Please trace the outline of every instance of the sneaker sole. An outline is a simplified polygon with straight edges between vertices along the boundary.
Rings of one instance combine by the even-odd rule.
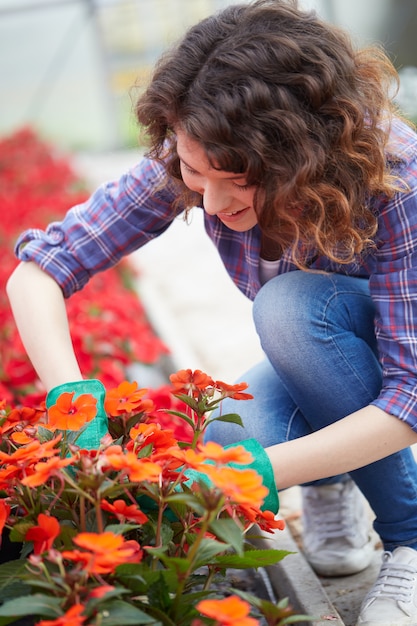
[[[370,543],[359,551],[356,559],[352,558],[345,562],[341,560],[337,562],[327,563],[316,560],[305,553],[305,557],[312,568],[318,575],[326,577],[333,577],[353,575],[362,571],[370,565],[373,559],[374,551],[374,546]]]

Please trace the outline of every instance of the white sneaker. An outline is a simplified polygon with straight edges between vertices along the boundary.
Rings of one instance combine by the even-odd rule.
[[[356,626],[417,626],[417,551],[407,547],[398,547],[392,552],[384,552],[383,557],[383,563],[377,581],[364,599]]]
[[[370,533],[370,519],[365,506],[365,499],[352,480],[346,482],[329,485],[302,487],[301,491],[303,507],[303,550],[307,560],[315,571],[321,576],[341,576],[353,574],[363,570],[370,564],[373,557],[374,551]]]

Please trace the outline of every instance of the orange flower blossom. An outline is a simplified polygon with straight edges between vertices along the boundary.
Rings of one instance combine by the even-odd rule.
[[[36,626],[80,626],[84,623],[87,618],[86,616],[82,616],[82,612],[85,608],[80,604],[75,604],[62,616],[54,620],[42,620],[36,623]]]
[[[18,423],[20,426],[25,425],[31,425],[36,424],[44,413],[44,410],[35,408],[25,407],[18,408],[13,408],[9,413],[6,418],[6,419],[0,427],[0,434],[4,434],[15,427]]]
[[[24,474],[24,471],[20,468],[16,466],[10,466],[0,470],[0,489],[3,489],[7,491],[14,488],[14,483],[19,482]]]
[[[236,469],[228,467],[216,467],[207,465],[204,470],[206,474],[217,487],[233,502],[237,504],[247,504],[259,509],[268,493],[268,489],[262,484],[262,478],[256,471],[249,469]]]
[[[152,444],[154,451],[167,450],[173,446],[177,446],[177,440],[174,436],[173,431],[168,429],[163,430],[159,424],[155,423],[140,423],[131,428],[129,434],[132,440],[142,448],[143,447]]]
[[[217,600],[215,599],[207,599],[199,602],[195,607],[204,615],[217,621],[215,626],[259,626],[259,621],[253,618],[249,617],[250,605],[235,595],[226,598]]]
[[[60,469],[72,464],[73,462],[73,458],[67,458],[63,459],[56,457],[54,457],[44,462],[38,462],[33,466],[31,474],[21,479],[21,483],[29,487],[37,487],[45,484],[48,479],[59,472]]]
[[[34,431],[32,436],[28,434],[28,433],[23,430],[24,431],[16,431],[10,434],[10,439],[14,444],[21,445],[25,445],[31,442],[35,439],[35,432],[33,428],[30,430]]]
[[[219,444],[215,442],[209,442],[206,444],[201,444],[198,446],[200,451],[205,457],[207,459],[214,461],[219,464],[227,464],[232,462],[239,464],[249,464],[254,460],[252,455],[247,451],[243,445],[237,445],[227,449],[224,448]]]
[[[253,399],[253,395],[246,393],[242,391],[248,388],[248,384],[244,382],[239,383],[232,385],[225,383],[221,381],[215,381],[215,387],[220,391],[221,391],[223,396],[232,398],[236,400],[246,400]]]
[[[137,382],[132,382],[124,381],[115,388],[110,390],[106,393],[105,404],[104,404],[106,412],[111,416],[115,417],[126,413],[146,411],[150,411],[155,407],[151,400],[144,400],[143,396],[147,393],[147,389],[139,389]]]
[[[93,599],[99,599],[103,598],[106,594],[114,590],[116,588],[112,585],[101,585],[101,586],[94,588],[88,595],[88,600]]]
[[[8,518],[10,514],[11,508],[3,499],[0,499],[0,546],[1,544],[1,534],[4,528]]]
[[[194,397],[198,397],[201,391],[205,390],[209,387],[213,387],[214,383],[213,379],[202,371],[198,369],[193,372],[190,368],[185,370],[180,370],[173,374],[171,374],[169,378],[173,386],[176,393],[180,393]]]
[[[153,462],[146,458],[138,458],[134,452],[130,452],[124,453],[119,446],[112,446],[105,451],[106,461],[111,468],[117,471],[124,470],[129,477],[131,481],[141,482],[146,480],[152,482],[158,482],[161,472],[161,468],[158,464]]]
[[[270,533],[272,533],[276,530],[284,530],[285,526],[285,521],[281,519],[276,519],[273,512],[268,510],[262,511],[257,508],[243,504],[241,504],[237,509],[237,514],[243,517],[246,523],[246,528],[254,524],[258,525],[260,529]]]
[[[126,541],[123,536],[108,531],[103,533],[91,533],[87,532],[78,534],[74,539],[74,543],[85,550],[85,553],[78,550],[70,551],[63,551],[63,557],[82,564],[84,570],[89,574],[107,574],[113,572],[117,566],[126,563],[138,563],[142,560],[143,552],[140,548],[139,544],[134,540],[130,540]]]
[[[84,425],[92,420],[97,415],[97,399],[90,394],[82,394],[74,400],[75,392],[64,392],[58,397],[55,405],[51,406],[48,410],[48,425],[53,429],[77,431],[81,429]]]
[[[170,449],[170,455],[182,461],[188,468],[205,471],[207,461],[212,461],[219,465],[227,464],[233,462],[237,464],[247,464],[253,461],[252,455],[242,446],[237,446],[226,450],[221,445],[214,442],[209,442],[206,444],[200,444],[197,451],[190,448],[186,449]]]
[[[111,513],[122,523],[123,523],[127,520],[133,521],[139,524],[147,523],[148,517],[141,511],[137,505],[133,504],[129,505],[123,500],[115,500],[112,504],[103,499],[100,504],[101,509]]]
[[[34,547],[34,554],[38,555],[52,548],[54,541],[60,534],[60,526],[58,520],[54,517],[41,513],[37,517],[38,525],[36,526],[32,526],[26,533],[25,540],[29,541],[33,541]]]
[[[10,454],[0,451],[0,464],[15,465],[20,468],[26,464],[33,465],[36,461],[54,456],[55,455],[59,455],[60,451],[59,449],[54,447],[61,441],[61,435],[60,435],[44,443],[40,443],[39,440],[34,440],[27,445],[19,448]]]

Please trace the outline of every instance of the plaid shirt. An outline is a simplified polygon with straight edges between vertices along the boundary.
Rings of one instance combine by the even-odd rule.
[[[396,194],[389,202],[386,198],[372,198],[371,204],[378,217],[379,225],[375,240],[376,248],[349,265],[338,265],[323,257],[316,257],[310,268],[370,278],[371,295],[376,307],[375,328],[383,371],[383,386],[380,394],[373,404],[405,421],[417,432],[417,139],[417,135],[403,123],[395,121],[388,153],[397,155],[390,168],[408,185],[408,191]],[[102,186],[85,203],[71,209],[62,221],[53,223],[44,231],[32,229],[21,234],[16,245],[16,254],[22,261],[33,261],[56,279],[66,298],[82,287],[92,275],[116,264],[121,258],[142,246],[165,231],[178,213],[173,208],[176,187],[172,181],[163,186],[164,170],[162,165],[145,158],[117,181]],[[205,214],[205,229],[216,246],[228,272],[239,289],[253,301],[261,285],[259,279],[260,231],[257,226],[246,232],[235,232],[226,227],[216,217]],[[295,269],[288,252],[280,259],[278,273],[284,273]]]

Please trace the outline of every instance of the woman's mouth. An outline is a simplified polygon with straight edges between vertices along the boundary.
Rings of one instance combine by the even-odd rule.
[[[249,210],[250,212],[250,207],[246,207],[246,208],[236,211],[228,212],[222,212],[217,214],[218,217],[221,221],[226,222],[233,222],[238,220],[245,215]]]

